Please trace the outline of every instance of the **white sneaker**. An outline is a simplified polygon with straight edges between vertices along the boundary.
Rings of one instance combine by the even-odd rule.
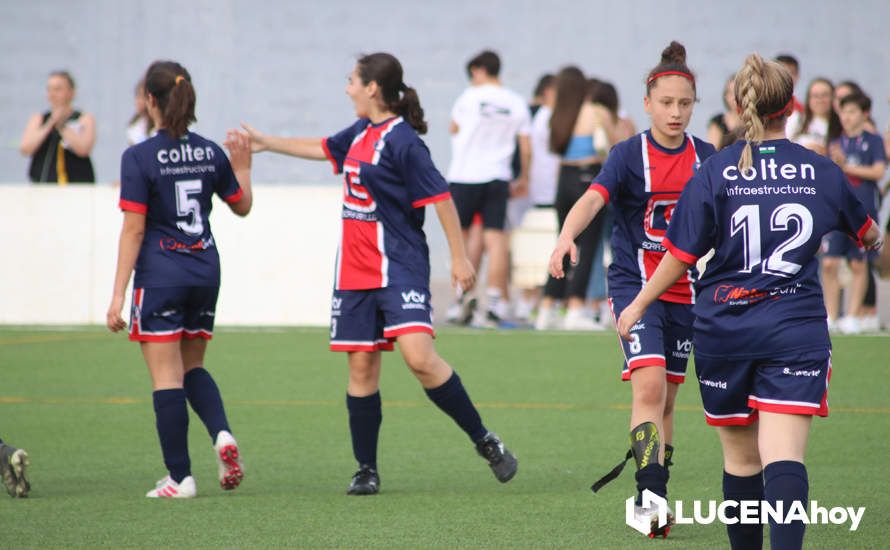
[[[674,514],[670,507],[666,505],[666,515],[667,523],[659,527],[658,506],[650,507],[635,506],[634,511],[635,518],[638,523],[648,523],[650,526],[650,531],[647,536],[652,539],[658,536],[666,539],[674,522]]]
[[[880,332],[881,330],[880,322],[878,316],[874,315],[870,316],[862,317],[859,319],[860,323],[860,327],[863,332]]]
[[[534,305],[533,302],[521,299],[516,302],[514,313],[516,320],[524,322],[527,322],[530,318],[532,314]]]
[[[196,497],[196,484],[193,476],[188,476],[179,483],[176,483],[170,476],[166,476],[157,482],[155,488],[147,493],[145,497],[152,498],[192,498]]]
[[[827,319],[827,324],[829,332],[833,334],[838,333],[839,331],[838,323],[836,319],[833,319],[829,317]]]
[[[536,319],[534,325],[535,330],[553,330],[558,329],[560,320],[558,311],[552,307],[539,307]]]
[[[584,314],[583,310],[569,310],[566,315],[563,325],[563,330],[572,331],[601,331],[605,330],[603,326]]]
[[[221,487],[225,490],[233,490],[239,486],[243,478],[243,464],[241,460],[237,443],[233,436],[227,431],[220,431],[214,445],[214,449],[218,465],[218,476]]]
[[[858,334],[862,332],[862,327],[860,326],[859,319],[855,317],[851,316],[844,316],[838,323],[838,327],[841,333],[850,335],[854,334]]]

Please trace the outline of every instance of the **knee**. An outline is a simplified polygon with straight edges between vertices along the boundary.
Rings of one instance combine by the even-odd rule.
[[[653,407],[666,406],[665,401],[665,389],[663,381],[661,383],[653,380],[646,383],[637,385],[634,389],[633,400],[636,406]],[[665,407],[665,415],[669,411]]]
[[[436,369],[440,360],[434,350],[417,350],[404,353],[404,359],[407,365],[414,375],[420,377],[426,376],[432,374]]]
[[[822,269],[823,275],[831,277],[837,276],[839,268],[839,259],[835,258],[825,258],[822,262]]]
[[[350,379],[355,383],[365,385],[369,383],[376,382],[378,376],[379,370],[378,366],[371,360],[351,360],[349,366]]]

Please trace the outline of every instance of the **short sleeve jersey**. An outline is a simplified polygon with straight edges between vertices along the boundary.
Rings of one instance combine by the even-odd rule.
[[[143,288],[179,286],[220,286],[219,257],[209,220],[214,193],[230,204],[239,201],[243,193],[235,177],[227,157],[217,144],[191,131],[176,140],[162,130],[142,143],[129,147],[122,155],[121,172],[120,209],[146,215],[145,233],[135,269],[134,286]]]
[[[764,142],[753,148],[753,166],[741,174],[737,167],[744,142],[733,144],[709,159],[686,187],[675,210],[664,244],[675,257],[690,264],[713,248],[715,252],[697,286],[698,296],[695,306],[695,348],[698,355],[740,358],[770,357],[778,353],[825,349],[830,346],[818,267],[817,255],[823,235],[833,230],[843,231],[860,241],[872,222],[839,167],[832,161],[785,139]]]
[[[712,145],[688,134],[682,145],[674,150],[659,146],[648,130],[616,145],[610,152],[605,164],[589,188],[600,193],[607,202],[611,201],[615,208],[616,217],[611,241],[613,253],[613,261],[608,270],[609,295],[635,295],[652,275],[666,250],[662,244],[677,200],[689,180],[698,169],[702,160],[713,154],[715,150]],[[695,303],[694,287],[695,271],[691,271],[659,298],[664,301],[685,304]]]
[[[393,285],[428,286],[430,275],[429,250],[423,229],[425,205],[451,198],[447,183],[433,163],[429,151],[414,129],[399,116],[376,124],[367,119],[361,119],[342,131],[323,140],[323,148],[336,173],[344,173],[341,241],[338,251],[334,287],[339,290],[358,290],[382,288]]]
[[[869,132],[863,131],[858,137],[850,137],[843,135],[832,143],[839,145],[845,156],[848,165],[868,167],[880,162],[887,162],[883,139],[878,135]],[[873,180],[865,180],[852,176],[847,176],[863,204],[871,216],[876,218],[879,192],[877,182]]]

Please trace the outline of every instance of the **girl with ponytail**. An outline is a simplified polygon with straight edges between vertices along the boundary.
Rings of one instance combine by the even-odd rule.
[[[880,247],[879,232],[839,167],[829,159],[784,138],[786,121],[793,110],[792,78],[785,68],[751,53],[737,74],[735,93],[745,137],[708,159],[688,184],[676,206],[663,243],[668,250],[658,268],[617,322],[623,339],[633,339],[633,328],[653,303],[711,249],[715,252],[697,286],[695,337],[696,368],[707,423],[717,427],[724,454],[723,488],[725,500],[764,500],[787,511],[794,505],[808,506],[808,481],[804,458],[812,417],[828,415],[827,390],[832,365],[825,307],[818,275],[818,255],[823,234],[839,229],[865,247]],[[770,517],[771,548],[801,548],[805,525],[799,521],[776,525]],[[762,548],[763,524],[735,524],[726,526],[732,548]]]
[[[270,151],[313,160],[329,160],[336,174],[344,174],[341,242],[337,257],[331,316],[330,350],[347,352],[348,378],[346,401],[354,455],[359,465],[346,492],[351,495],[377,494],[381,485],[377,467],[377,445],[382,416],[379,382],[382,351],[392,351],[397,341],[404,360],[431,400],[464,430],[500,482],[507,482],[516,474],[517,460],[494,433],[488,432],[456,372],[434,350],[429,285],[430,274],[429,251],[423,230],[425,206],[432,203],[448,241],[451,254],[452,284],[469,291],[475,283],[475,273],[464,249],[459,219],[446,182],[432,162],[429,151],[419,136],[428,130],[416,91],[404,83],[400,61],[385,52],[359,57],[346,88],[359,119],[349,127],[327,138],[289,138],[268,136],[244,124],[254,152]]]
[[[573,264],[579,257],[574,241],[609,200],[615,205],[616,220],[612,236],[613,262],[608,271],[609,303],[615,316],[620,315],[653,272],[667,249],[664,237],[676,201],[703,159],[714,153],[714,146],[685,133],[696,99],[695,77],[687,65],[685,48],[677,42],[672,42],[662,53],[661,62],[648,73],[644,106],[652,121],[651,128],[615,146],[585,194],[576,202],[569,213],[550,261],[550,274],[555,277],[565,277],[564,259],[568,254]],[[685,379],[686,364],[691,350],[695,270],[690,268],[679,281],[659,297],[657,304],[633,330],[629,341],[621,341],[624,355],[621,378],[631,383],[632,403],[630,425],[630,450],[621,464],[593,486],[594,492],[619,474],[627,459],[635,458],[637,498],[635,513],[640,524],[651,525],[648,536],[668,536],[673,513],[667,509],[669,525],[658,525],[658,510],[642,506],[641,494],[645,489],[666,498],[669,467],[673,456],[673,408],[679,386]]]

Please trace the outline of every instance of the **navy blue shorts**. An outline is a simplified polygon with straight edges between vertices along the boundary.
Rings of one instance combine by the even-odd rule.
[[[665,368],[667,382],[684,383],[687,365],[692,348],[694,317],[691,304],[680,304],[656,300],[646,311],[643,317],[630,331],[632,340],[628,341],[618,336],[625,358],[621,373],[622,380],[630,380],[631,373],[635,368],[650,367]],[[620,317],[621,313],[633,300],[635,296],[614,296],[608,299],[615,320]]]
[[[449,183],[450,191],[463,229],[468,229],[471,225],[476,214],[481,214],[483,226],[486,229],[504,230],[506,222],[507,207],[510,191],[508,182],[501,180],[495,180],[484,183]]]
[[[131,309],[129,340],[144,342],[169,342],[178,341],[184,337],[190,339],[198,338],[211,339],[214,325],[215,310],[219,287],[190,286],[186,287],[143,288],[134,288]]]
[[[768,359],[732,359],[696,355],[696,368],[707,424],[718,426],[748,425],[756,421],[758,410],[776,413],[828,416],[827,396],[831,370],[831,351],[826,350],[787,353]]]
[[[385,288],[365,290],[334,290],[332,301],[331,316],[330,347],[331,351],[392,351],[395,339],[400,335],[419,332],[433,335],[431,296],[429,290],[424,287],[391,286]]]

